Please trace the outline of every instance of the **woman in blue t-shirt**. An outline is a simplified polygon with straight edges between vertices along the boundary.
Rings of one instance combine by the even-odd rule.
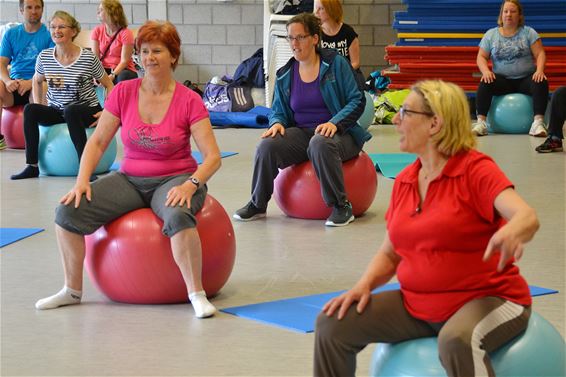
[[[531,136],[545,137],[547,133],[544,117],[548,98],[548,81],[544,73],[546,57],[540,37],[534,29],[524,25],[524,18],[522,6],[518,0],[505,0],[501,7],[498,21],[499,27],[493,28],[487,31],[481,41],[477,57],[477,64],[482,74],[477,92],[476,103],[477,120],[472,127],[472,131],[479,136],[487,135],[487,128],[486,119],[493,97],[510,93],[517,92],[529,95],[533,97],[534,117],[529,133]],[[487,65],[490,58],[492,62],[493,70]]]

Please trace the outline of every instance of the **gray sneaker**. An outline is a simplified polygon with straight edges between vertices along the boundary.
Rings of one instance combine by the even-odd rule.
[[[233,216],[234,219],[241,221],[250,221],[265,217],[266,215],[266,209],[262,209],[258,208],[250,201],[247,205],[236,211],[236,212]]]
[[[339,206],[334,206],[330,217],[326,220],[325,225],[327,226],[338,227],[345,226],[354,221],[353,211],[352,210],[352,206],[350,202],[346,202],[346,204]]]

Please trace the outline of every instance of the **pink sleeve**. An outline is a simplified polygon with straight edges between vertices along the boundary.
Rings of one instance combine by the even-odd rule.
[[[513,184],[491,158],[485,155],[479,154],[480,155],[472,160],[467,171],[469,186],[474,202],[474,206],[482,218],[490,222],[495,221],[498,217],[494,205],[495,198],[504,190],[509,187],[513,188]]]
[[[92,30],[90,38],[92,40],[99,40],[100,26],[97,26]]]
[[[120,40],[122,45],[133,45],[134,43],[134,38],[133,33],[130,29],[124,28],[120,33]]]
[[[106,110],[116,117],[121,119],[121,106],[120,106],[123,102],[125,87],[122,83],[118,83],[113,89],[110,94],[106,99],[104,106],[104,110]]]
[[[209,118],[209,114],[201,98],[193,91],[187,88],[188,102],[188,122],[190,126],[205,118]]]

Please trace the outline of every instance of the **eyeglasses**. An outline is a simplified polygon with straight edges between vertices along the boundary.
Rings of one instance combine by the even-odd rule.
[[[62,25],[52,25],[48,28],[51,30],[61,30],[70,29],[71,27],[72,26]]]
[[[304,41],[307,37],[312,36],[310,35],[299,35],[295,37],[288,36],[284,38],[289,42],[290,43],[292,43],[294,41],[296,41],[300,43]]]
[[[429,112],[425,112],[410,110],[406,109],[402,106],[401,106],[398,113],[399,113],[400,120],[404,120],[406,114],[411,114],[411,113],[415,114],[419,114],[424,115],[431,117],[435,115],[434,113]]]

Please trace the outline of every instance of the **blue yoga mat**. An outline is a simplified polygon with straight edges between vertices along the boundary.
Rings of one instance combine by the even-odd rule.
[[[203,161],[202,154],[198,151],[193,151],[192,154],[193,158],[195,158],[196,162],[200,165]],[[237,152],[221,152],[221,158],[229,157],[238,154]],[[114,171],[119,170],[120,166],[120,162],[116,161],[117,162],[114,162],[110,168],[111,171]]]
[[[229,314],[256,321],[266,324],[302,333],[309,333],[314,331],[316,318],[326,302],[344,292],[344,291],[333,292],[306,296],[255,304],[222,309],[221,311]],[[558,293],[558,291],[535,286],[530,286],[531,296],[537,296],[549,294]],[[374,293],[383,291],[399,289],[399,283],[392,283],[384,286],[374,291]]]
[[[372,160],[376,167],[376,170],[381,172],[385,177],[394,179],[403,169],[415,161],[417,157],[415,154],[403,153],[369,153],[368,155]]]
[[[269,116],[271,112],[271,109],[261,106],[257,106],[247,112],[215,112],[211,111],[209,112],[211,123],[214,126],[220,127],[233,126],[238,126],[252,128],[268,128],[269,124]]]
[[[31,236],[35,234],[43,231],[45,229],[39,228],[0,228],[0,247],[4,247],[20,240]]]

